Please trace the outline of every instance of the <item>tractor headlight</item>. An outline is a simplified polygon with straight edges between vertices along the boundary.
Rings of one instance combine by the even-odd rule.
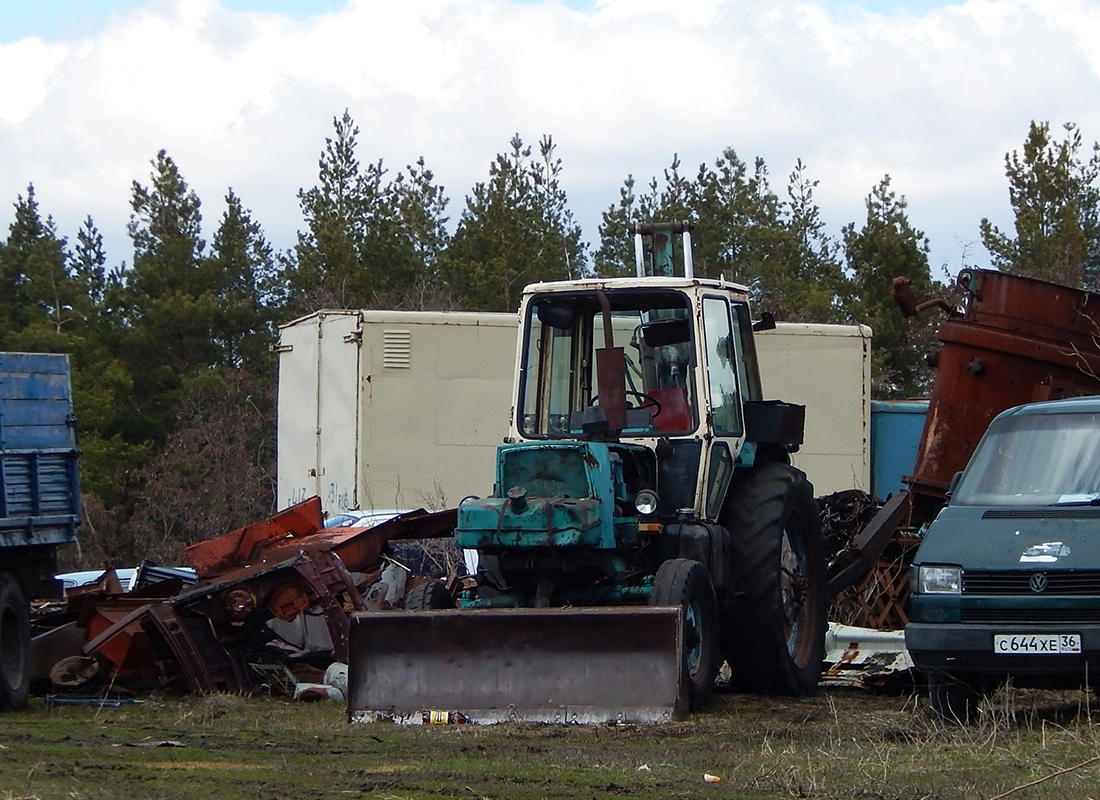
[[[645,516],[653,514],[657,509],[659,501],[657,495],[654,491],[647,489],[643,489],[636,494],[634,504],[636,509],[639,514]]]
[[[923,566],[919,566],[917,590],[920,593],[961,594],[961,568],[953,566]]]

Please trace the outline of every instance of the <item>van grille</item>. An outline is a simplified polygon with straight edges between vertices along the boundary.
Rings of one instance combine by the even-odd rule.
[[[1066,571],[1022,571],[1009,570],[997,571],[963,572],[963,594],[998,595],[1100,595],[1100,571],[1094,570]],[[1031,586],[1031,577],[1039,573],[1044,574],[1046,578],[1046,585],[1042,592],[1035,592]]]
[[[984,519],[1100,519],[1100,507],[1094,506],[1076,506],[1054,507],[1045,506],[1040,508],[998,509],[990,509],[985,511],[981,517]]]
[[[1062,623],[1066,624],[1079,623],[1100,623],[1100,609],[1035,608],[1027,609],[1014,608],[1010,609],[982,609],[962,608],[959,619],[964,623]]]

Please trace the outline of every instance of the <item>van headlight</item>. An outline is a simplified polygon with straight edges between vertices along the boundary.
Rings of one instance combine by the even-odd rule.
[[[919,566],[917,590],[920,593],[961,594],[961,577],[962,571],[960,567],[948,566],[923,566]]]

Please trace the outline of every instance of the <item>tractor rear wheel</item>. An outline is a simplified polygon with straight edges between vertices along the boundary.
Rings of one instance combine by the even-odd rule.
[[[735,599],[723,618],[723,654],[731,668],[734,688],[758,693],[801,695],[814,693],[820,678],[827,621],[826,566],[819,510],[810,484],[802,471],[780,462],[768,462],[752,470],[734,490],[725,508],[724,522],[731,533],[732,571]]]
[[[683,611],[683,674],[688,694],[689,705],[692,710],[700,709],[711,696],[719,665],[717,604],[711,579],[703,565],[694,560],[679,558],[662,562],[654,579],[650,602],[651,606],[680,606]]]
[[[17,710],[25,708],[28,699],[30,679],[30,651],[31,647],[29,607],[13,577],[6,573],[0,573],[0,710]]]

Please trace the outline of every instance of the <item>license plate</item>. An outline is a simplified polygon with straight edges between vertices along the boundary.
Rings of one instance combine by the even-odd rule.
[[[995,653],[1010,655],[1038,655],[1081,654],[1081,638],[1079,634],[1015,634],[1013,635],[994,635],[993,645]]]

